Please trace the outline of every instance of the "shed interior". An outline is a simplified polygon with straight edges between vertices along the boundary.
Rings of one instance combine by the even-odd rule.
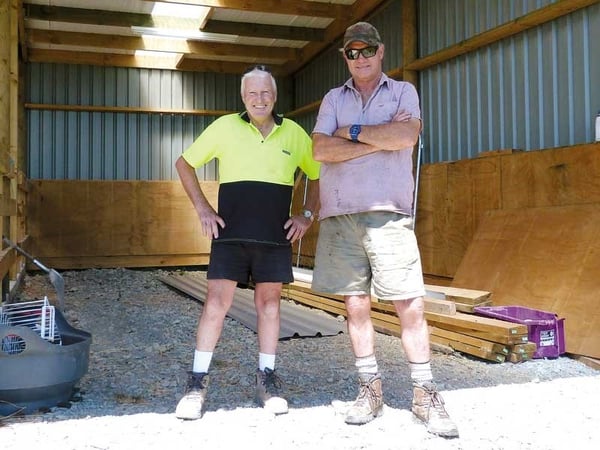
[[[438,0],[348,0],[326,1],[162,0],[1,0],[0,5],[0,116],[0,153],[2,233],[50,267],[60,270],[111,267],[203,266],[209,259],[209,242],[201,236],[195,214],[175,174],[172,163],[185,147],[213,118],[240,109],[239,77],[252,64],[269,64],[280,87],[279,111],[310,130],[324,92],[347,79],[344,65],[334,58],[346,27],[359,20],[369,20],[379,28],[386,43],[386,74],[415,83],[421,95],[425,126],[423,163],[418,165],[419,185],[415,228],[427,279],[453,287],[491,291],[497,305],[519,304],[554,312],[566,318],[568,353],[600,359],[600,248],[600,143],[593,139],[593,118],[600,107],[600,61],[590,55],[600,54],[600,1],[592,0],[456,2],[468,15],[439,18],[434,8],[447,12]],[[7,300],[31,263],[6,245],[0,253],[3,300]],[[311,269],[319,224],[294,249],[297,266]],[[212,164],[199,173],[206,193],[216,204],[217,166]],[[298,178],[293,210],[301,208],[304,179]],[[511,94],[512,103],[495,102],[497,82],[501,96]],[[468,60],[484,60],[475,76]],[[461,79],[461,86],[447,87],[443,80]],[[540,45],[534,58],[520,51]],[[439,35],[439,42],[425,42],[424,38]],[[544,77],[547,70],[555,76],[548,84]],[[530,79],[523,89],[519,73]],[[548,42],[551,58],[540,42]]]

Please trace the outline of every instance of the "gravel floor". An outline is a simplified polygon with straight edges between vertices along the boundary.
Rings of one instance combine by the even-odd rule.
[[[254,332],[228,318],[212,364],[211,384],[204,417],[198,421],[180,421],[172,414],[185,384],[185,373],[191,366],[196,320],[202,304],[156,279],[167,270],[91,270],[63,272],[66,290],[65,316],[73,326],[92,333],[89,370],[79,383],[81,398],[69,408],[56,407],[45,413],[0,419],[0,443],[2,448],[89,449],[128,449],[249,448],[273,446],[284,449],[532,449],[597,448],[600,438],[600,409],[596,406],[600,383],[600,373],[568,357],[520,363],[490,363],[461,355],[433,353],[432,364],[438,387],[442,392],[449,412],[458,425],[461,435],[459,439],[447,440],[429,435],[421,424],[414,423],[410,411],[411,390],[406,361],[398,338],[377,334],[377,354],[384,382],[385,415],[365,426],[344,425],[344,411],[356,395],[356,376],[347,334],[318,338],[300,338],[280,341],[277,368],[285,382],[290,414],[274,417],[253,405],[253,374],[257,364],[257,344]],[[55,294],[45,273],[27,275],[18,296],[21,302]]]

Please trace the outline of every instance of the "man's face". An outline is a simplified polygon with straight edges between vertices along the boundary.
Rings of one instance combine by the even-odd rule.
[[[382,72],[382,64],[384,53],[384,45],[380,44],[372,55],[375,48],[359,41],[354,41],[344,50],[344,58],[348,66],[349,71],[354,79],[360,81],[368,81],[378,78]],[[357,56],[357,59],[350,59],[348,54],[349,52],[355,54],[349,56]],[[362,50],[367,56],[360,52],[357,50]]]
[[[260,122],[271,116],[276,100],[276,95],[273,89],[272,81],[270,76],[258,77],[253,76],[245,80],[243,95],[242,100],[251,119]]]

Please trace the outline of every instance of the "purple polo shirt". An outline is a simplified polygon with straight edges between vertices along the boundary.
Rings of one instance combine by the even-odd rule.
[[[414,189],[412,147],[396,151],[381,151],[343,162],[333,163],[322,163],[320,175],[320,195],[321,207],[319,213],[321,219],[332,216],[370,211],[390,211],[411,215]],[[383,74],[380,83],[364,107],[359,93],[355,88],[351,78],[345,84],[329,91],[323,98],[313,133],[320,133],[331,136],[338,128],[352,124],[375,125],[391,122],[393,117],[401,110],[409,112],[416,118],[420,118],[420,111],[418,95],[414,86],[408,82],[396,81]]]

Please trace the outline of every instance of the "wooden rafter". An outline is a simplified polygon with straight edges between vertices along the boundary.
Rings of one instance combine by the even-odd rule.
[[[166,3],[171,3],[213,7],[218,8],[233,9],[248,12],[271,13],[315,17],[346,19],[349,17],[349,8],[345,5],[299,0],[287,0],[283,1],[277,0],[250,1],[245,0],[160,0]],[[153,2],[156,0],[143,0]]]
[[[26,19],[30,19],[90,25],[122,27],[128,30],[133,27],[148,28],[164,28],[193,31],[199,30],[200,26],[196,20],[189,18],[154,16],[146,14],[52,6],[34,5],[28,4],[25,11]],[[242,36],[271,38],[275,39],[309,41],[324,41],[324,33],[323,29],[305,27],[270,25],[252,23],[232,22],[220,21],[209,19],[203,26],[201,31],[220,34],[232,34]]]
[[[198,57],[206,57],[233,56],[251,58],[263,58],[283,61],[300,57],[299,50],[287,47],[244,45],[231,44],[227,43],[194,41],[153,36],[138,37],[76,32],[68,32],[45,30],[30,30],[28,37],[31,47],[34,43],[99,48],[106,50],[123,50],[130,51],[141,50],[193,54]]]

